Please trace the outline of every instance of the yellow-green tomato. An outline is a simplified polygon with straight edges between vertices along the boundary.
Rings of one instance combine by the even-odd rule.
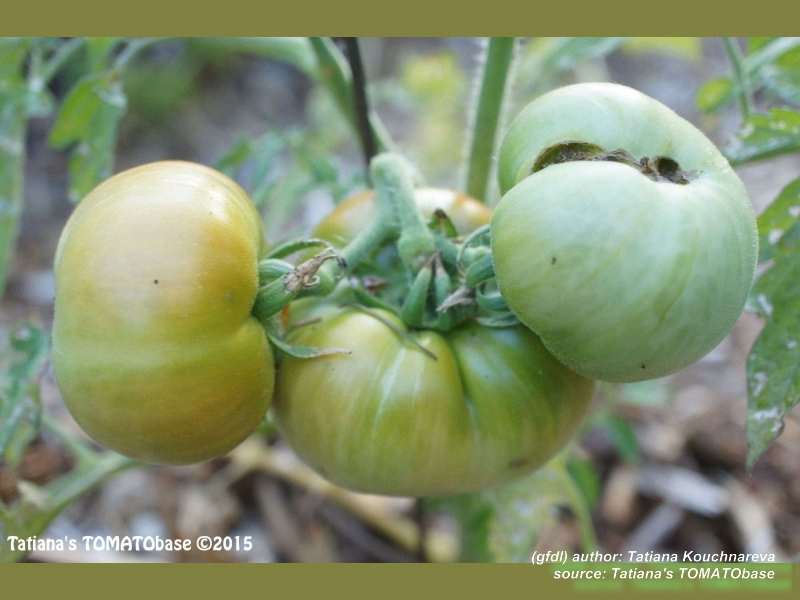
[[[720,152],[700,131],[665,106],[639,92],[620,85],[599,83],[568,86],[544,95],[529,104],[511,124],[500,151],[499,174],[503,196],[491,219],[491,243],[498,287],[509,308],[538,335],[556,357],[581,375],[607,381],[633,381],[663,376],[685,367],[712,350],[732,328],[742,309],[752,283],[757,255],[757,233],[753,211],[743,184]]]
[[[376,311],[372,314],[323,301],[305,300],[292,304],[292,323],[307,323],[290,331],[288,341],[297,345],[351,350],[351,354],[330,355],[307,360],[285,358],[278,373],[274,409],[278,427],[301,458],[330,480],[356,491],[401,496],[439,496],[468,492],[512,480],[543,464],[572,436],[585,413],[593,393],[594,383],[568,370],[549,353],[534,334],[523,326],[499,329],[468,323],[447,334],[409,330],[390,312]]]
[[[491,213],[485,204],[469,196],[452,190],[441,188],[420,188],[415,191],[415,199],[421,215],[425,220],[430,220],[437,210],[443,211],[451,221],[459,234],[466,234],[489,222]],[[351,197],[340,204],[318,224],[314,231],[315,235],[330,242],[338,247],[343,246],[352,239],[371,222],[375,214],[374,190],[368,190]]]
[[[55,259],[56,293],[53,350],[54,375],[67,407],[84,430],[99,443],[128,456],[151,463],[190,464],[224,454],[243,440],[260,423],[273,393],[274,369],[272,352],[262,325],[251,315],[258,285],[258,261],[266,249],[259,216],[247,194],[224,174],[190,162],[157,162],[119,173],[98,186],[76,207],[61,236]]]

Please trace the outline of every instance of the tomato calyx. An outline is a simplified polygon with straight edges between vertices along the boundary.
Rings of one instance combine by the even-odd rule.
[[[627,151],[621,148],[608,151],[594,144],[577,141],[566,141],[543,149],[537,157],[531,170],[531,174],[535,173],[555,164],[584,161],[598,161],[615,162],[627,165],[637,170],[654,181],[661,182],[668,182],[680,185],[686,185],[698,176],[698,172],[683,170],[677,161],[667,156],[645,157],[637,158]]]
[[[268,323],[272,318],[278,314],[293,300],[303,295],[316,292],[328,275],[320,269],[325,262],[334,261],[342,270],[346,264],[344,260],[336,250],[329,246],[320,253],[294,266],[277,258],[269,258],[259,263],[259,276],[261,282],[252,311],[255,316],[264,324]]]

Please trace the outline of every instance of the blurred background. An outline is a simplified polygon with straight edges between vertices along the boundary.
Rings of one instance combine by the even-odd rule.
[[[601,384],[592,413],[572,447],[557,459],[571,480],[565,483],[547,469],[506,488],[454,499],[425,501],[357,495],[330,485],[307,469],[268,426],[226,458],[191,467],[137,467],[106,477],[55,517],[41,537],[96,535],[150,535],[175,538],[203,535],[252,536],[254,549],[196,553],[132,553],[100,548],[75,552],[33,551],[28,561],[451,561],[528,561],[534,549],[627,551],[772,552],[779,561],[800,558],[800,429],[796,415],[787,418],[785,430],[748,475],[745,470],[746,357],[762,326],[759,318],[745,313],[731,335],[701,362],[668,378],[631,385]],[[197,161],[224,169],[248,189],[261,209],[268,238],[272,243],[307,232],[334,204],[365,185],[360,145],[329,94],[291,60],[280,60],[251,39],[162,40],[141,50],[124,71],[126,109],[117,126],[113,171],[167,158]],[[522,41],[507,111],[512,116],[536,95],[563,84],[582,81],[613,81],[632,86],[668,105],[724,147],[742,122],[735,105],[708,111],[709,81],[730,76],[731,67],[721,40],[696,38],[546,38]],[[462,182],[468,114],[482,43],[481,39],[361,39],[370,100],[396,142],[432,185],[456,187]],[[74,205],[69,150],[53,147],[53,113],[29,120],[26,142],[25,201],[15,256],[0,314],[4,356],[0,368],[11,361],[8,341],[25,321],[47,331],[52,322],[54,287],[52,263],[59,234]],[[74,469],[75,459],[65,438],[45,432],[31,437],[15,459],[0,459],[0,498],[7,507],[35,496],[28,485],[43,486]],[[800,170],[797,155],[738,168],[758,214]],[[45,414],[70,437],[89,443],[64,408],[45,364],[35,377]],[[86,69],[85,58],[77,52],[48,85],[52,97],[60,101]]]

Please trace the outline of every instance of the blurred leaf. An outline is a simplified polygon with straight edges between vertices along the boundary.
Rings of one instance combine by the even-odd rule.
[[[777,38],[775,37],[764,37],[754,36],[749,38],[748,37],[747,48],[747,52],[752,53],[762,48]]]
[[[116,46],[122,39],[118,37],[88,37],[86,41],[88,68],[88,73],[97,74],[104,70],[112,53]]]
[[[567,464],[568,473],[569,472],[586,501],[588,507],[594,507],[599,500],[601,493],[601,484],[599,476],[595,467],[590,460],[582,459],[570,459]]]
[[[800,48],[795,48],[781,56],[774,62],[765,66],[760,73],[767,90],[780,99],[795,106],[800,106]]]
[[[631,463],[637,463],[640,459],[640,453],[638,441],[634,430],[631,424],[625,419],[616,415],[610,415],[604,422],[604,427],[615,446],[620,457],[624,462]]]
[[[795,261],[796,267],[791,270],[792,279],[786,282],[786,287],[772,298],[774,313],[752,347],[747,364],[748,388],[747,440],[748,444],[748,468],[752,467],[758,459],[783,430],[783,419],[798,404],[800,387],[800,311],[788,307],[789,302],[796,302],[800,289],[800,261]]]
[[[464,146],[466,135],[464,124],[467,118],[468,88],[467,77],[457,57],[450,51],[409,57],[402,66],[399,78],[385,80],[376,86],[372,97],[380,101],[385,101],[405,113],[414,127],[407,130],[404,142],[411,160],[423,170],[425,178],[437,181],[445,185],[456,185],[458,175],[453,167],[459,157],[452,150]]]
[[[173,57],[167,64],[143,62],[133,65],[126,71],[124,87],[131,106],[135,108],[136,115],[146,120],[151,127],[162,125],[179,106],[191,101],[198,85],[197,76],[202,64],[193,57]]]
[[[751,95],[764,89],[780,99],[793,104],[798,104],[798,67],[800,47],[800,37],[778,37],[774,38],[751,38],[748,43],[747,54],[741,61],[741,69]],[[696,101],[699,109],[705,113],[715,112],[726,106],[741,92],[739,82],[727,77],[719,77],[708,82],[699,90]]]
[[[725,149],[725,153],[732,162],[737,163],[758,160],[800,150],[800,113],[784,109],[774,108],[767,114],[758,114],[750,116],[729,146]]]
[[[637,37],[626,40],[622,48],[623,52],[635,55],[647,52],[674,55],[690,61],[698,61],[702,56],[702,42],[701,38],[693,37]]]
[[[272,241],[288,239],[297,233],[298,226],[292,223],[300,202],[306,195],[315,190],[325,190],[337,201],[348,195],[357,187],[363,187],[364,176],[360,172],[354,175],[348,174],[328,147],[327,143],[335,143],[334,139],[317,140],[317,128],[307,130],[295,130],[287,132],[272,131],[256,139],[240,139],[218,160],[217,167],[242,184],[253,200],[265,213],[264,226],[268,239]]]
[[[42,486],[24,480],[17,483],[19,498],[7,506],[0,499],[0,564],[16,561],[23,557],[26,553],[18,550],[12,551],[5,541],[11,535],[23,538],[41,535],[54,518],[62,511],[113,474],[136,465],[134,461],[111,452],[96,453],[84,447],[74,468],[69,472]]]
[[[27,110],[29,117],[45,117],[50,115],[54,107],[55,102],[52,94],[47,87],[47,83],[52,76],[50,62],[45,60],[44,56],[46,52],[52,49],[53,43],[45,38],[33,43],[29,57],[28,72],[28,87]]]
[[[0,338],[0,457],[4,457],[9,463],[14,464],[21,456],[22,450],[29,442],[38,426],[41,409],[38,392],[38,379],[48,354],[49,347],[47,333],[30,324],[24,324],[13,330],[7,337]]]
[[[534,42],[531,49],[539,55],[541,76],[548,77],[556,72],[572,68],[578,61],[603,58],[621,46],[627,39],[622,37],[559,37],[557,38],[544,38],[540,43]]]
[[[743,66],[749,78],[758,78],[761,70],[766,66],[778,60],[787,53],[795,50],[800,47],[800,37],[780,37],[772,39],[746,55],[743,60]]]
[[[11,262],[13,256],[23,199],[23,179],[25,152],[24,144],[28,109],[28,87],[23,71],[24,62],[32,43],[28,38],[0,38],[0,297],[2,297]]]
[[[53,147],[63,149],[72,146],[69,166],[70,176],[70,199],[74,202],[82,199],[96,184],[111,175],[118,122],[124,112],[127,102],[119,76],[112,71],[103,74],[87,76],[73,88],[64,100],[50,134],[49,141]]]
[[[763,262],[772,258],[776,250],[776,246],[780,241],[785,246],[787,242],[800,234],[800,183],[800,179],[796,179],[785,187],[778,196],[762,214],[758,219],[759,243],[759,261]]]
[[[759,220],[759,235],[766,245],[762,256],[772,260],[772,266],[760,277],[751,294],[750,307],[766,320],[765,326],[752,348],[747,362],[748,392],[747,439],[748,443],[748,467],[752,468],[757,460],[782,431],[784,417],[800,402],[800,305],[797,301],[800,294],[800,182],[798,178],[786,187]]]
[[[202,47],[252,55],[288,63],[309,76],[315,76],[317,68],[317,60],[308,38],[302,37],[215,37],[213,38],[197,38],[192,40],[193,45]]]
[[[596,544],[588,509],[585,500],[568,471],[563,457],[558,457],[529,476],[510,484],[478,493],[439,500],[429,501],[434,508],[446,510],[455,516],[459,522],[462,535],[462,560],[469,562],[529,562],[539,534],[545,529],[559,523],[558,507],[568,507],[578,520],[584,547],[593,549]]]
[[[704,113],[708,113],[715,112],[732,102],[735,97],[736,87],[733,81],[726,77],[720,77],[708,81],[701,87],[697,94],[696,103],[699,110]]]

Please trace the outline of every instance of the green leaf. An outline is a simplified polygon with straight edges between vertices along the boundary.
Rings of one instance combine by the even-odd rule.
[[[16,38],[0,38],[0,298],[2,296],[13,256],[23,201],[24,143],[28,113],[28,87],[23,71],[24,62],[31,45],[31,40]]]
[[[746,75],[751,78],[757,78],[761,70],[766,66],[778,60],[787,53],[792,51],[800,47],[800,37],[781,37],[773,39],[768,43],[760,47],[746,56],[743,61],[743,65]]]
[[[539,40],[530,45],[530,51],[536,54],[539,64],[540,77],[549,77],[556,73],[573,67],[580,61],[601,58],[609,54],[621,46],[627,39],[622,37],[558,37]]]
[[[774,201],[761,215],[758,219],[759,243],[759,261],[763,262],[772,259],[775,252],[777,243],[783,241],[784,247],[788,241],[798,235],[798,229],[800,222],[800,177],[786,186]]]
[[[746,427],[748,448],[747,462],[750,469],[782,431],[784,417],[800,402],[800,306],[796,300],[800,295],[800,192],[800,178],[787,186],[759,220],[759,235],[766,245],[761,257],[772,260],[772,266],[760,278],[752,290],[749,307],[766,319],[766,325],[751,349],[747,365],[748,389],[748,410]]]
[[[755,52],[759,50],[778,38],[774,37],[754,36],[748,39],[747,44],[747,50],[748,54]]]
[[[800,261],[795,257],[793,267],[784,269],[783,286],[770,297],[762,289],[755,292],[761,297],[761,305],[771,311],[771,316],[752,348],[747,363],[748,393],[748,410],[746,426],[748,450],[747,462],[750,469],[782,431],[784,418],[800,401],[800,311],[797,307],[797,299],[800,292]]]
[[[469,562],[529,562],[539,534],[545,529],[557,523],[559,519],[558,507],[568,507],[578,520],[584,547],[594,549],[596,542],[586,501],[566,467],[563,456],[560,456],[527,477],[505,486],[478,493],[430,502],[433,508],[446,510],[455,516],[459,523],[462,534],[462,560]]]
[[[123,39],[118,37],[91,37],[85,38],[87,51],[88,69],[89,73],[98,74],[105,70],[107,64],[115,47]]]
[[[232,178],[236,176],[237,171],[250,157],[254,151],[255,147],[254,140],[247,138],[239,140],[218,159],[215,166],[218,170]]]
[[[111,175],[118,122],[123,114],[127,103],[120,78],[112,72],[89,76],[80,81],[68,94],[61,107],[49,138],[50,145],[62,149],[72,146],[69,168],[70,174],[70,199],[76,203],[101,181]]]
[[[41,487],[27,481],[18,482],[20,497],[9,505],[0,502],[0,563],[13,562],[23,557],[25,553],[18,550],[12,551],[5,541],[11,535],[23,538],[41,535],[56,516],[80,497],[114,474],[137,465],[134,461],[111,452],[95,453],[84,447],[73,469]],[[62,437],[57,430],[52,430],[57,436]],[[51,425],[45,424],[50,429]]]
[[[719,110],[727,105],[735,98],[736,90],[734,83],[730,78],[724,77],[720,77],[706,82],[697,93],[696,102],[698,109],[702,112],[708,114]]]
[[[300,37],[218,37],[214,38],[200,38],[192,40],[195,45],[204,46],[210,49],[216,49],[247,54],[280,61],[290,64],[309,76],[314,76],[317,68],[317,60],[308,38]]]
[[[727,156],[733,163],[740,163],[762,159],[800,150],[800,113],[784,109],[774,108],[767,114],[759,114],[750,116],[745,122],[733,141],[725,150]]]
[[[38,427],[41,411],[38,380],[48,354],[48,338],[45,332],[31,324],[26,323],[18,327],[0,339],[0,455],[11,464],[15,464]]]
[[[775,62],[764,67],[760,74],[766,89],[773,95],[787,103],[796,106],[800,106],[800,48],[795,48],[780,56]]]
[[[582,459],[571,459],[567,464],[567,468],[569,472],[586,501],[589,507],[594,507],[600,499],[601,491],[601,485],[599,475],[595,467],[590,460]]]
[[[616,448],[622,460],[628,463],[635,463],[639,462],[640,458],[639,444],[634,430],[630,423],[625,419],[616,415],[610,415],[604,422],[605,428]]]

